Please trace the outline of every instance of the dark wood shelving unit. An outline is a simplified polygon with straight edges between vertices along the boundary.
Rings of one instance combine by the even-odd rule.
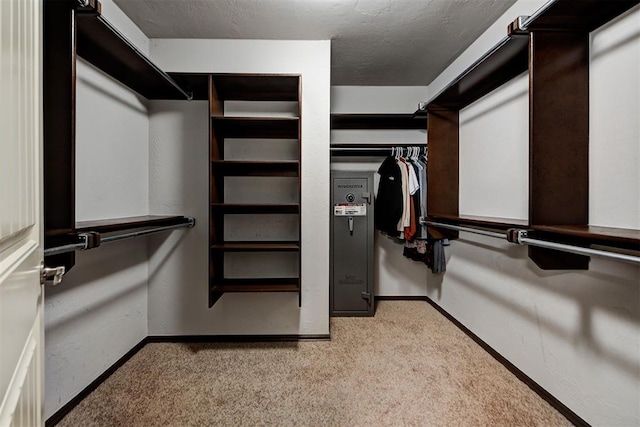
[[[230,215],[248,214],[256,216],[270,214],[296,215],[298,223],[298,236],[300,236],[301,164],[301,124],[300,75],[217,74],[208,76],[208,95],[210,110],[210,157],[211,161],[210,184],[210,262],[209,307],[213,306],[225,292],[297,292],[300,305],[300,241],[259,241],[245,242],[225,240],[225,218]],[[278,177],[297,178],[298,200],[293,203],[225,203],[225,177],[247,177]],[[297,278],[266,277],[237,279],[225,276],[225,255],[238,252],[249,253],[276,253],[293,252],[298,254]],[[236,160],[225,157],[225,144],[233,144],[233,138],[254,139],[257,145],[264,139],[298,140],[297,160]],[[280,101],[297,103],[297,117],[247,117],[225,116],[225,101]],[[181,75],[177,77],[196,86],[201,86],[200,75],[191,76]]]
[[[272,138],[295,139],[298,137],[299,119],[296,117],[263,117],[257,118],[253,117],[249,118],[241,117],[213,117],[213,126],[218,136],[218,139],[229,138]]]
[[[640,3],[640,0],[557,0],[548,3],[531,17],[517,19],[507,28],[507,36],[461,74],[427,103],[426,111],[420,110],[413,114],[427,117],[429,125],[428,217],[448,223],[494,229],[515,228],[533,229],[538,234],[562,239],[579,238],[588,241],[625,246],[629,243],[615,233],[588,226],[589,78],[589,33]],[[529,217],[526,225],[516,221],[486,218],[467,218],[459,215],[459,111],[524,72],[529,74],[530,119],[529,146],[530,160]],[[589,257],[530,246],[528,255],[541,269],[587,269]]]
[[[78,55],[94,66],[147,99],[190,99],[190,94],[150,60],[101,15],[101,3],[96,0],[89,0],[87,7],[73,1],[45,1],[43,21],[43,57],[45,73],[43,73],[44,137],[43,152],[44,184],[44,216],[45,248],[52,248],[72,239],[77,239],[78,232],[110,232],[155,225],[159,217],[149,217],[145,220],[133,220],[128,224],[119,219],[76,224],[75,214],[76,154],[75,128],[76,94],[76,65]],[[72,252],[45,257],[46,266],[56,267],[62,265],[69,271],[75,265],[75,256]],[[161,220],[168,223],[173,220]]]
[[[377,130],[395,130],[408,129],[427,130],[427,121],[426,117],[417,117],[412,114],[341,114],[335,113],[331,115],[331,130],[360,130],[364,129]]]

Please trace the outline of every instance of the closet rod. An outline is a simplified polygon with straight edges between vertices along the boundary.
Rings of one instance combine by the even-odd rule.
[[[386,146],[382,147],[374,145],[364,145],[361,147],[330,147],[330,151],[331,155],[359,155],[357,154],[376,156],[391,155],[393,152],[393,148],[399,148],[403,149],[410,148],[419,148],[423,154],[423,151],[428,146],[416,144],[417,145],[400,145],[392,147],[390,146]]]
[[[517,241],[513,241],[513,243],[529,245],[587,256],[593,256],[627,262],[640,264],[640,257],[608,251],[588,248],[536,239],[527,237],[528,230],[519,230],[515,233]],[[506,233],[493,232],[479,229],[423,220],[421,223],[431,226],[483,235],[510,241]]]
[[[529,238],[525,236],[519,238],[517,243],[549,249],[553,249],[565,252],[588,256],[594,256],[632,263],[636,263],[640,264],[640,257],[613,252],[594,249],[552,242]]]
[[[185,218],[186,222],[174,225],[156,227],[138,231],[110,236],[100,238],[100,243],[109,243],[122,240],[139,237],[184,227],[191,228],[195,226],[195,218],[191,217]],[[87,233],[81,233],[77,236],[84,241],[76,243],[51,248],[44,249],[44,255],[49,256],[79,250],[84,250],[88,249],[88,240]]]
[[[391,148],[387,147],[374,147],[366,148],[368,147],[348,148],[332,147],[330,148],[331,152],[350,152],[371,151],[378,151],[391,153]],[[402,147],[405,148],[407,147]]]

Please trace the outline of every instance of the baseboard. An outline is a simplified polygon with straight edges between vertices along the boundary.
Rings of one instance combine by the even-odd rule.
[[[209,342],[213,343],[220,342],[265,342],[318,341],[326,341],[330,340],[330,334],[306,335],[302,334],[300,335],[175,335],[167,336],[155,335],[147,337],[147,342],[167,342],[171,343],[190,342],[206,343]]]
[[[45,421],[45,427],[55,426],[57,424],[74,408],[85,398],[114,373],[118,369],[128,361],[147,344],[148,337],[146,337],[108,368],[85,388]]]
[[[522,371],[456,319],[434,301],[428,297],[421,298],[432,306],[461,330],[495,359],[499,362],[515,376],[554,408],[573,424],[580,427],[590,427],[590,424],[583,419]]]

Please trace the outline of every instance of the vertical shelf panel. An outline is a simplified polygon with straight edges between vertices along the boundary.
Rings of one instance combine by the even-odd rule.
[[[530,161],[529,222],[535,225],[588,225],[589,159],[589,34],[585,32],[534,32],[530,34]],[[539,248],[529,247],[530,258],[542,269],[587,269],[589,257]]]
[[[428,174],[428,198],[427,203],[428,215],[443,215],[458,216],[459,210],[459,112],[455,110],[441,110],[437,111],[429,111],[428,116],[429,129],[428,134],[429,157],[438,160],[434,162],[429,161]],[[456,236],[458,232],[450,232]]]
[[[440,110],[428,112],[428,136],[429,158],[437,158],[436,162],[429,162],[428,171],[428,188],[427,192],[428,198],[427,203],[428,215],[445,215],[458,216],[459,212],[459,110]],[[447,230],[446,234],[452,238],[458,238],[458,232]]]
[[[75,107],[76,75],[76,37],[75,26],[76,12],[67,2],[47,1],[44,3],[43,66],[46,71],[43,75],[43,128],[44,132],[43,159],[44,174],[43,178],[44,214],[44,228],[48,235],[63,236],[74,232],[75,222]],[[46,264],[51,267],[64,265],[67,272],[75,265],[75,254],[71,252],[47,257]],[[45,248],[58,246],[56,237],[45,237]]]

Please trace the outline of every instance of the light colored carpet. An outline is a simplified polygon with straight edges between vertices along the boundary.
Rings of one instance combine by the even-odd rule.
[[[266,425],[343,426],[409,425],[416,426],[563,426],[572,424],[515,377],[474,342],[424,301],[384,301],[379,303],[375,318],[332,318],[332,338],[331,342],[179,344],[156,343],[147,345],[64,418],[59,426],[199,426],[203,425],[242,426]]]

